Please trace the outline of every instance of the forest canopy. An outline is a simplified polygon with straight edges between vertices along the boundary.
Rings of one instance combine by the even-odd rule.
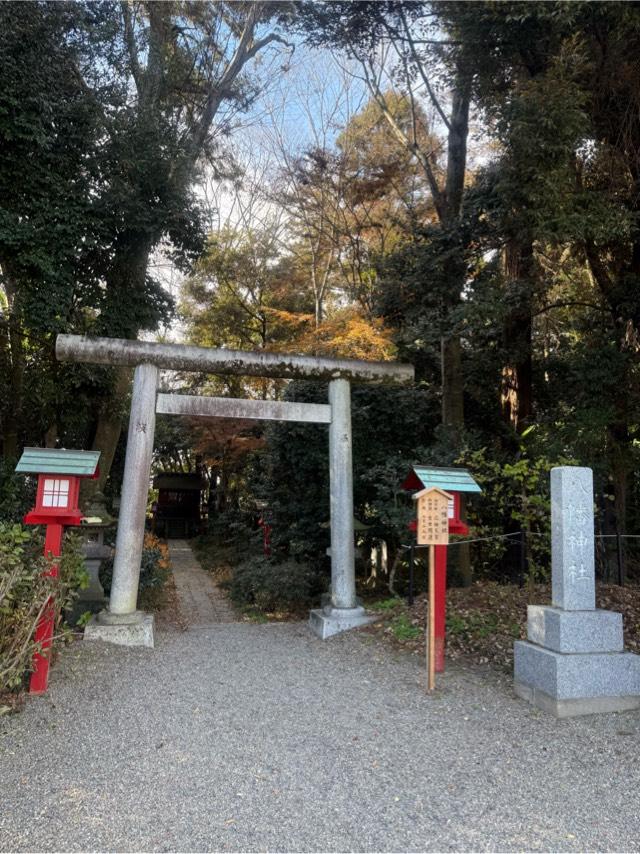
[[[224,2],[6,2],[0,5],[0,351],[0,507],[6,507],[14,461],[24,445],[96,448],[103,452],[100,488],[119,493],[130,377],[126,371],[62,365],[54,357],[55,336],[62,332],[178,340],[203,345],[407,361],[416,368],[416,384],[405,390],[353,389],[356,517],[396,549],[405,535],[406,509],[398,500],[399,485],[411,463],[468,464],[486,488],[486,497],[469,511],[476,528],[493,532],[542,531],[548,468],[563,459],[594,468],[600,523],[604,532],[640,532],[639,446],[640,270],[640,7],[634,2],[443,2],[228,3]],[[258,501],[271,507],[276,548],[316,560],[328,544],[326,437],[321,428],[159,421],[155,468],[203,471],[214,487],[211,514],[244,514]],[[163,378],[171,389],[245,397],[326,400],[326,388],[301,382],[174,375]],[[476,552],[474,571],[510,572],[493,553]],[[532,547],[531,564],[543,571],[546,558]],[[470,566],[461,560],[460,578],[471,580]]]

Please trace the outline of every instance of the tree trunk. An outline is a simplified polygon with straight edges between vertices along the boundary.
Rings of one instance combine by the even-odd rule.
[[[631,384],[624,383],[624,393],[617,396],[614,402],[616,415],[615,420],[608,426],[607,433],[609,449],[609,462],[614,494],[614,505],[616,525],[616,533],[626,533],[628,478],[632,463],[629,453],[631,442],[629,427],[629,417],[627,391]]]
[[[458,440],[464,422],[462,351],[460,337],[455,336],[441,338],[442,423],[445,427],[449,428],[454,439]]]
[[[219,473],[219,484],[216,493],[216,510],[217,514],[223,513],[227,510],[228,498],[227,492],[228,490],[228,474],[224,458],[222,456]]]
[[[503,346],[508,359],[502,370],[501,404],[503,417],[516,433],[521,433],[531,421],[533,412],[532,366],[532,313],[533,255],[532,240],[523,241],[510,240],[505,250],[504,264],[507,283],[507,303],[509,307],[503,323]]]
[[[609,307],[619,352],[628,356],[629,362],[618,382],[618,393],[613,400],[615,416],[607,429],[607,446],[610,472],[614,489],[614,503],[617,532],[626,532],[628,474],[631,469],[629,450],[631,446],[630,423],[630,396],[638,391],[630,369],[633,349],[637,349],[632,340],[637,336],[638,316],[629,316],[628,308],[624,303],[627,293],[626,277],[631,273],[636,279],[640,274],[640,241],[633,244],[630,264],[616,274],[611,271],[592,243],[586,242],[585,247],[587,258],[593,277]]]
[[[319,329],[323,319],[323,298],[316,293],[315,298],[315,307],[314,312],[315,330]]]
[[[443,228],[455,233],[459,229],[466,170],[468,126],[470,99],[470,86],[466,70],[459,67],[453,94],[447,145],[447,170],[443,203],[440,207],[440,220]],[[442,423],[451,433],[454,444],[458,444],[464,424],[464,378],[460,335],[446,333],[441,340],[442,416]],[[459,245],[459,256],[445,264],[445,276],[444,289],[449,296],[445,308],[447,312],[459,305],[464,286],[466,269],[462,256],[463,246]]]
[[[123,422],[123,412],[122,402],[130,392],[131,384],[131,369],[123,367],[119,367],[115,369],[115,380],[112,394],[102,405],[99,415],[96,431],[92,445],[93,450],[101,450],[100,465],[100,477],[94,482],[98,490],[103,491],[108,478],[122,430]]]
[[[136,338],[139,332],[135,314],[126,311],[127,305],[131,305],[130,291],[134,290],[143,291],[151,249],[151,238],[129,235],[122,237],[107,278],[107,300],[101,316],[99,333],[116,338]],[[110,474],[123,425],[123,402],[128,396],[131,386],[131,369],[123,367],[113,367],[113,384],[109,392],[100,403],[93,440],[91,446],[95,451],[100,451],[100,476],[95,480],[87,481],[83,484],[82,495],[83,501],[87,501],[98,491],[103,492]]]
[[[16,313],[16,293],[11,284],[11,278],[7,271],[7,265],[3,262],[3,271],[5,275],[4,287],[8,303],[8,328],[5,341],[8,346],[7,354],[9,386],[9,405],[5,412],[3,428],[3,456],[9,459],[17,459],[20,448],[20,431],[22,427],[22,417],[24,393],[24,372],[25,368],[24,353],[24,341],[21,327]]]
[[[45,433],[44,438],[44,443],[45,447],[50,448],[55,448],[58,440],[58,425],[57,421],[50,424]]]
[[[145,284],[151,247],[150,237],[141,239],[136,235],[122,239],[107,279],[107,300],[101,319],[102,333],[114,337],[137,338],[138,330],[136,318],[126,314],[122,308],[131,302],[125,295],[133,289],[142,290]],[[86,500],[97,491],[103,491],[107,482],[123,426],[123,410],[122,403],[129,393],[131,382],[131,370],[123,367],[115,367],[112,389],[102,402],[99,410],[92,448],[101,451],[99,479],[88,481],[82,495]]]

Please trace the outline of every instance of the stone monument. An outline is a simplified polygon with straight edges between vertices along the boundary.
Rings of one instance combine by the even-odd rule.
[[[514,651],[515,692],[522,698],[559,717],[634,709],[640,706],[640,656],[624,651],[622,614],[595,608],[594,528],[592,471],[588,468],[564,466],[551,469],[552,567],[552,606],[528,605],[528,641],[516,641]]]

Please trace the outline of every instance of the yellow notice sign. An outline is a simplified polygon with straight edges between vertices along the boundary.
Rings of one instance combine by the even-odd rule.
[[[453,496],[438,487],[432,487],[414,494],[413,500],[417,502],[417,545],[447,545],[449,541],[449,535],[448,526],[449,522],[448,513],[449,502]]]

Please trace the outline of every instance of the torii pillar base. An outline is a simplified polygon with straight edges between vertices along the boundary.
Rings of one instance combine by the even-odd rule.
[[[329,606],[322,609],[311,610],[309,618],[309,625],[313,633],[323,640],[339,633],[371,623],[375,618],[367,615],[363,607],[348,608],[342,609]]]
[[[152,615],[141,611],[137,611],[122,615],[113,614],[108,611],[102,611],[91,619],[85,628],[84,640],[99,640],[113,644],[134,647],[141,647],[154,648],[154,619]]]

